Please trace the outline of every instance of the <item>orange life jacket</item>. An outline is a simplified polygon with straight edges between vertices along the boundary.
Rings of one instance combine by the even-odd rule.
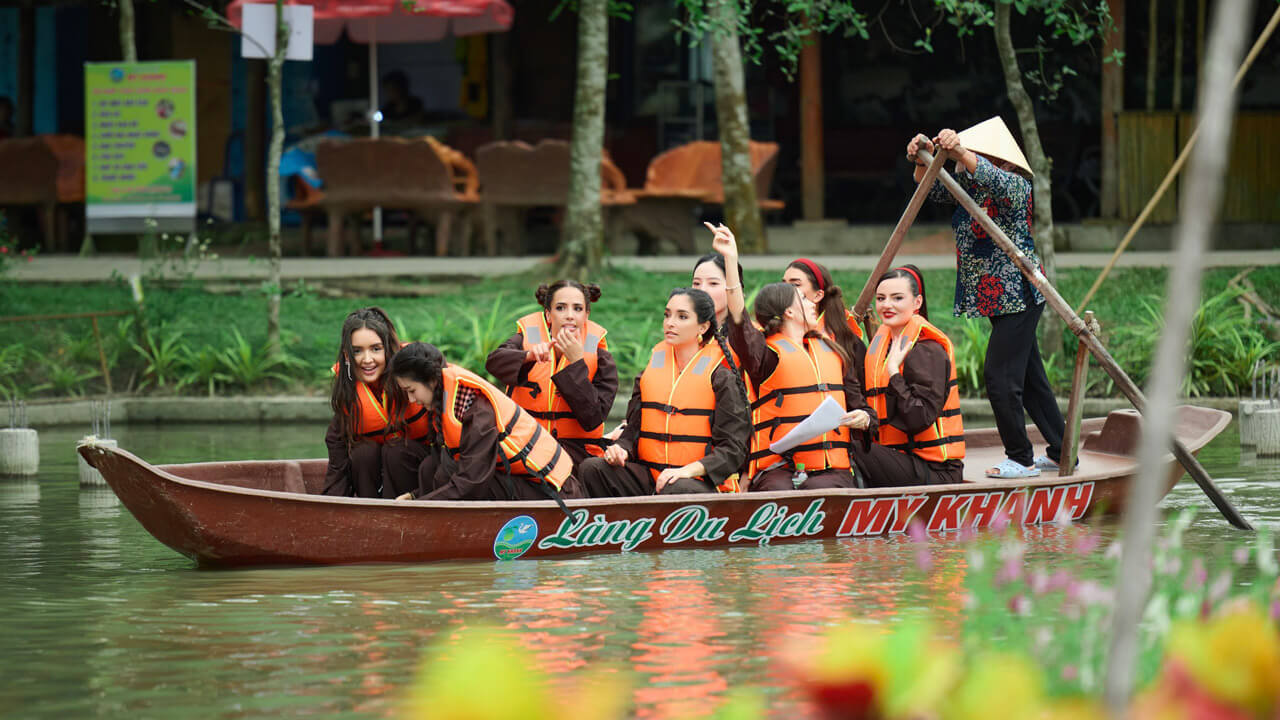
[[[690,360],[682,370],[677,369],[674,350],[666,341],[654,345],[649,363],[640,377],[641,409],[640,431],[636,451],[636,462],[648,467],[655,482],[661,471],[668,468],[677,468],[707,457],[712,447],[712,422],[716,406],[716,399],[712,384],[712,375],[724,362],[724,356],[717,342],[708,342]],[[727,479],[717,488],[722,492],[741,492],[736,473]]]
[[[557,439],[571,439],[582,440],[589,455],[602,456],[607,442],[603,440],[603,422],[590,430],[580,424],[562,395],[557,392],[552,376],[568,365],[563,356],[558,356],[555,361],[537,362],[530,369],[526,382],[508,388],[509,396],[530,414]],[[543,312],[539,311],[520,318],[517,325],[524,338],[523,347],[527,351],[534,345],[550,342],[550,331]],[[597,369],[598,349],[607,349],[605,337],[607,331],[595,323],[588,320],[583,346],[583,359],[588,371],[588,378],[593,380]]]
[[[355,431],[358,436],[383,445],[386,441],[400,439],[403,435],[401,431],[390,432],[391,418],[394,411],[389,405],[385,389],[377,394],[366,382],[356,381],[356,395],[359,408],[359,424]],[[430,415],[420,404],[413,402],[406,404],[402,426],[412,440],[424,441],[431,433],[432,428]]]
[[[908,342],[908,355],[919,340],[933,340],[943,347],[948,358],[949,370],[946,399],[934,424],[912,436],[889,424],[886,393],[890,376],[887,369],[887,360],[890,343],[890,328],[884,325],[879,327],[868,349],[865,362],[865,395],[869,405],[876,411],[879,421],[879,443],[887,447],[914,454],[927,461],[936,462],[963,458],[965,454],[964,434],[960,407],[955,363],[952,344],[948,337],[922,317],[916,314],[902,331]]]
[[[443,389],[441,427],[445,445],[456,460],[461,453],[462,423],[456,404],[460,388],[468,388],[483,395],[494,408],[497,436],[499,460],[504,472],[536,482],[546,482],[559,490],[572,473],[572,462],[569,456],[548,432],[537,423],[532,416],[495,387],[477,375],[451,363],[442,369],[442,385]]]
[[[778,365],[770,376],[762,381],[759,388],[759,397],[752,405],[753,436],[751,446],[751,476],[781,461],[781,457],[769,449],[770,443],[779,439],[812,413],[829,396],[843,408],[846,404],[843,389],[844,364],[825,338],[805,338],[802,345],[777,333],[766,339],[767,346],[778,356]],[[851,468],[848,447],[850,436],[848,428],[840,427],[804,443],[788,452],[788,459],[796,466],[803,463],[807,472]]]

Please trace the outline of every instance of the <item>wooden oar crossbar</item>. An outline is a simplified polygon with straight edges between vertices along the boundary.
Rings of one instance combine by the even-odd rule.
[[[1086,323],[1066,302],[1037,267],[1017,247],[1001,229],[947,171],[939,170],[938,179],[944,187],[969,214],[982,225],[992,239],[1015,263],[1024,276],[1041,292],[1049,306],[1061,317],[1070,329],[1088,349],[1122,392],[1140,413],[1146,406],[1146,397],[1110,354]],[[1229,522],[1238,529],[1253,530],[1251,524],[1240,514],[1223,494],[1203,467],[1181,442],[1173,440],[1173,452],[1175,457]],[[917,154],[921,160],[932,166],[936,160],[928,150],[920,149]]]

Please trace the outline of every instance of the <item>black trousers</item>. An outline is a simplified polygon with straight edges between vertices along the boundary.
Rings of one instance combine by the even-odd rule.
[[[1060,458],[1065,423],[1048,380],[1038,346],[1036,331],[1045,304],[1033,304],[1028,301],[1028,308],[1022,312],[990,317],[992,328],[985,358],[984,374],[987,393],[1006,454],[1009,458],[1026,466],[1033,465],[1033,449],[1026,432],[1024,410],[1048,443],[1046,455],[1056,463]]]
[[[601,458],[589,458],[578,467],[578,477],[587,496],[593,498],[621,497],[655,495],[655,484],[648,467],[631,461],[620,467],[610,465]],[[713,493],[718,491],[706,478],[686,478],[669,482],[659,495]]]
[[[928,462],[916,455],[873,443],[864,448],[863,444],[854,442],[851,457],[864,479],[867,488],[877,488],[916,485],[937,485],[963,482],[963,462],[959,460],[934,463]]]
[[[852,470],[830,468],[809,474],[807,480],[798,488],[794,485],[793,478],[794,470],[789,467],[782,467],[771,470],[762,470],[749,483],[749,491],[787,491],[795,489],[829,489],[844,488],[848,489],[857,487]]]

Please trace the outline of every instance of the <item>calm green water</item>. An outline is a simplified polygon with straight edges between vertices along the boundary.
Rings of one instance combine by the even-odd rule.
[[[0,716],[7,718],[356,718],[392,716],[423,648],[461,626],[486,622],[520,630],[531,655],[563,685],[578,669],[608,663],[631,669],[640,680],[634,696],[637,718],[661,718],[704,715],[732,687],[746,682],[781,689],[777,656],[786,638],[810,634],[845,614],[886,618],[927,607],[954,619],[962,609],[963,553],[953,541],[930,546],[939,572],[928,578],[913,570],[915,549],[902,538],[813,542],[773,547],[673,551],[555,561],[229,571],[203,571],[151,538],[107,490],[80,490],[73,447],[79,432],[42,431],[41,475],[35,481],[0,480],[0,651]],[[119,427],[120,444],[152,462],[320,456],[322,426],[230,426]],[[1280,462],[1241,456],[1234,425],[1202,454],[1202,460],[1244,513],[1256,522],[1280,527]],[[1207,510],[1188,532],[1188,545],[1218,555],[1237,534]],[[1027,531],[1031,558],[1080,565],[1101,562],[1067,555],[1056,527]],[[1208,504],[1186,478],[1164,503],[1169,509]],[[795,705],[791,691],[778,689],[772,697],[776,708]],[[501,692],[502,668],[493,669],[494,688]]]

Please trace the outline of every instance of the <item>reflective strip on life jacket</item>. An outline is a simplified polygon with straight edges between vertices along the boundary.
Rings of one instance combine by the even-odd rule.
[[[766,343],[778,358],[778,363],[772,374],[760,383],[758,399],[752,404],[752,419],[753,427],[749,471],[751,477],[784,459],[769,449],[771,443],[780,438],[815,411],[825,398],[830,397],[842,407],[846,406],[843,383],[844,365],[840,357],[824,338],[804,338],[802,346],[778,333],[766,339]],[[786,459],[793,467],[803,464],[807,473],[831,468],[845,470],[851,467],[848,449],[850,434],[847,428],[840,427],[806,441],[786,454]]]
[[[459,389],[466,386],[482,394],[494,407],[499,463],[503,473],[522,477],[533,482],[545,482],[559,490],[572,473],[572,461],[556,440],[510,398],[479,376],[455,365],[447,365],[442,371],[443,398],[441,423],[445,445],[456,458],[460,453],[463,420],[458,417],[455,405]]]
[[[564,357],[555,352],[551,361],[534,362],[524,382],[508,388],[509,396],[531,415],[556,438],[581,440],[590,455],[601,456],[608,442],[603,440],[603,422],[591,429],[583,428],[551,378],[568,365]],[[538,311],[524,316],[517,321],[517,326],[523,337],[523,347],[526,351],[536,345],[550,342],[550,332],[544,312]],[[598,349],[607,349],[606,330],[588,319],[584,337],[583,360],[587,368],[589,380],[593,380],[598,366]]]
[[[889,424],[886,392],[890,376],[887,367],[887,357],[892,340],[888,326],[882,325],[877,331],[867,352],[864,369],[867,386],[864,390],[868,403],[876,411],[879,421],[879,443],[887,447],[916,455],[927,461],[936,462],[963,458],[965,454],[964,434],[960,407],[955,363],[952,345],[948,337],[925,319],[916,314],[901,332],[908,342],[908,355],[920,340],[932,340],[942,346],[946,353],[949,366],[946,400],[934,423],[922,431],[912,436]]]

